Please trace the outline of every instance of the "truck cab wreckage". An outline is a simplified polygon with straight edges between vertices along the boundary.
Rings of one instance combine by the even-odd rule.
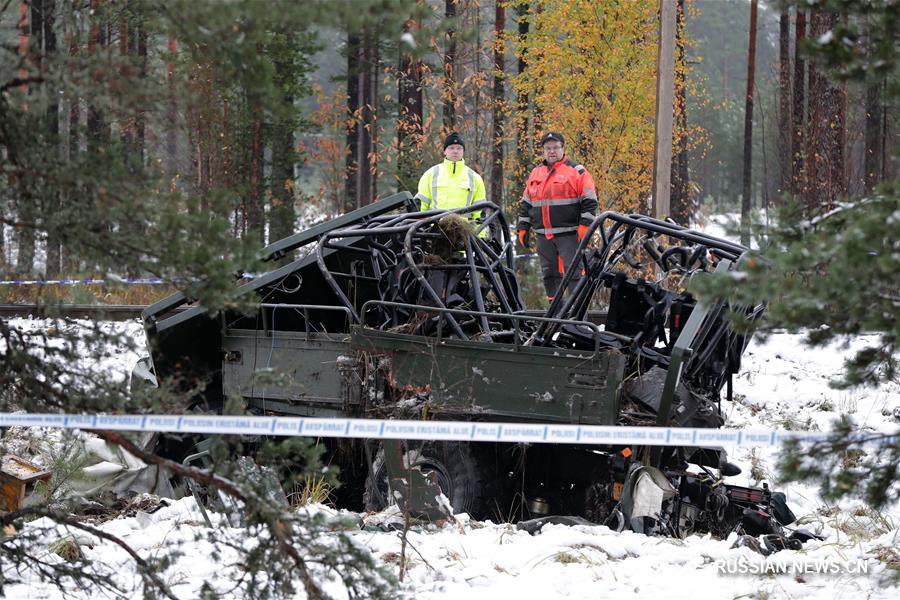
[[[725,313],[736,310],[752,321],[763,315],[764,307],[698,301],[685,288],[690,277],[733,269],[747,248],[650,217],[605,212],[595,219],[566,273],[562,290],[580,269],[584,275],[569,295],[559,294],[546,312],[525,310],[516,276],[514,243],[502,210],[485,201],[463,209],[419,211],[405,191],[267,246],[264,259],[291,261],[240,286],[237,293],[254,295],[256,310],[246,314],[230,310],[214,315],[177,293],[144,311],[154,376],[206,382],[194,410],[220,411],[226,398],[240,397],[251,414],[361,418],[702,427],[722,426],[721,394],[728,396],[748,339],[732,329]],[[454,512],[468,512],[473,518],[518,521],[561,515],[645,533],[683,537],[692,533],[770,535],[787,545],[781,525],[793,521],[780,493],[724,484],[724,478],[739,472],[719,448],[613,446],[487,442],[327,440],[330,460],[342,469],[338,502],[351,509],[379,510],[398,498],[415,514],[440,518],[439,494],[444,493]]]

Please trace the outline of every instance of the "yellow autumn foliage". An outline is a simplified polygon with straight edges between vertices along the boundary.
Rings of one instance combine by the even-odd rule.
[[[525,0],[517,3],[529,6],[529,34],[517,45],[516,54],[528,63],[523,74],[512,77],[515,91],[529,95],[534,124],[529,135],[535,139],[548,130],[561,131],[567,138],[567,155],[586,166],[596,181],[601,210],[610,209],[623,211],[644,210],[652,181],[658,25],[657,3],[632,0]],[[524,127],[526,115],[514,115]]]

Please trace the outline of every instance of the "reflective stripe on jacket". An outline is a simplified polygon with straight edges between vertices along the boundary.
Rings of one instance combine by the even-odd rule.
[[[562,160],[551,166],[543,162],[532,170],[527,182],[519,208],[517,229],[533,229],[538,233],[551,237],[556,234],[572,232],[576,231],[579,224],[587,225],[593,221],[598,207],[596,188],[592,177],[584,167],[564,157]]]
[[[454,161],[444,160],[443,162],[428,169],[419,180],[417,198],[420,202],[422,210],[437,209],[450,209],[461,208],[486,199],[486,191],[482,177],[472,169],[466,166],[464,160]]]

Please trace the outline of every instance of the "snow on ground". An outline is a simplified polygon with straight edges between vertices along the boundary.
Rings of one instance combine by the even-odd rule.
[[[896,505],[876,513],[857,500],[830,505],[822,501],[816,489],[806,485],[779,485],[775,471],[775,450],[732,449],[730,455],[744,470],[732,483],[759,483],[758,477],[785,493],[802,526],[827,537],[824,541],[808,541],[801,551],[783,551],[765,559],[747,548],[731,549],[732,541],[697,535],[684,540],[650,537],[631,532],[615,533],[604,526],[547,525],[533,537],[511,525],[460,519],[460,527],[416,527],[409,533],[408,572],[397,594],[416,599],[583,598],[895,598],[900,597],[900,510]],[[900,385],[892,383],[877,389],[833,390],[827,382],[838,373],[843,359],[862,342],[813,350],[801,345],[801,335],[774,333],[765,341],[754,340],[744,354],[743,369],[735,381],[735,403],[723,406],[729,426],[827,430],[831,421],[844,413],[874,431],[897,431],[900,411]],[[206,539],[202,516],[191,498],[179,500],[153,514],[140,513],[101,524],[100,528],[120,537],[146,557],[177,546],[182,553],[162,575],[179,597],[195,598],[204,579],[210,579],[226,598],[241,598],[241,593],[227,590],[241,570],[232,563],[238,556],[224,541],[253,535],[215,516],[217,542]],[[47,545],[69,534],[92,543],[81,547],[88,562],[112,570],[125,585],[138,585],[132,562],[117,546],[59,528],[45,539]],[[344,533],[368,548],[384,567],[397,574],[402,543],[397,533],[354,528]],[[26,574],[29,585],[5,586],[9,598],[75,598],[104,596],[99,590],[55,589]],[[100,367],[127,373],[139,354],[112,349]],[[816,564],[840,572],[771,574],[774,565],[801,564]],[[143,335],[137,322],[108,325],[138,339]],[[732,560],[730,569],[757,570],[764,574],[722,573],[717,561]],[[346,596],[339,582],[328,580],[325,589],[337,599]],[[31,328],[49,327],[44,321],[16,320],[15,325]],[[51,561],[59,559],[44,547],[35,549]],[[315,511],[328,512],[328,507],[314,506]]]
[[[76,367],[98,373],[105,373],[118,380],[127,379],[138,359],[147,354],[146,339],[142,322],[138,319],[120,322],[83,320],[66,318],[48,319],[11,318],[6,321],[11,328],[33,335],[47,335],[47,347],[62,348],[64,344],[74,343],[79,357]],[[117,343],[97,345],[97,339],[109,340],[111,336],[118,338]],[[4,342],[0,338],[0,352],[6,348]],[[40,345],[34,345],[35,353],[41,352]]]
[[[700,223],[692,226],[692,228],[712,236],[728,240],[740,244],[740,212],[737,213],[723,213],[698,216]],[[750,217],[753,224],[753,232],[768,232],[770,224],[766,210],[756,210],[751,213]],[[758,239],[752,238],[750,248],[758,249]]]

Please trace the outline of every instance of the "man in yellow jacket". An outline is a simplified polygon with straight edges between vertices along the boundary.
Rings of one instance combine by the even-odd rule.
[[[445,210],[465,207],[486,199],[485,185],[481,176],[465,164],[463,157],[465,149],[462,137],[454,131],[445,138],[443,150],[444,161],[426,170],[419,180],[418,191],[415,197],[419,202],[421,210],[441,209]]]

